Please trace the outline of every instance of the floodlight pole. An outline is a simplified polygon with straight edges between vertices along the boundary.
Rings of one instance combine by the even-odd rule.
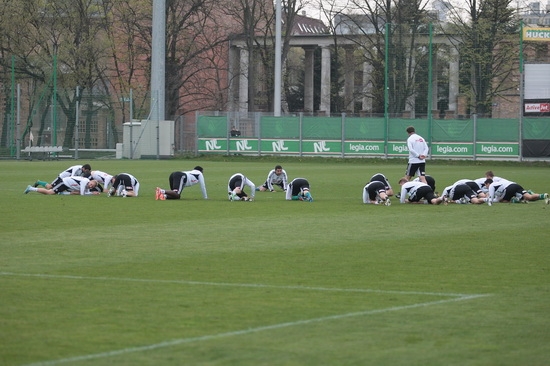
[[[519,161],[522,161],[523,148],[523,132],[523,124],[524,102],[524,68],[523,45],[523,20],[520,20],[520,36],[519,51],[520,55],[519,64],[519,97],[520,101],[519,110],[519,129],[518,133],[519,139],[518,149]]]
[[[152,51],[151,74],[151,108],[157,108],[154,114],[152,109],[150,115],[157,116],[159,120],[165,120],[165,48],[166,8],[166,0],[153,0],[152,36]]]
[[[274,87],[274,117],[281,117],[281,90],[282,58],[282,43],[281,39],[282,27],[281,20],[282,22],[281,9],[281,0],[276,0],[276,13],[275,42],[275,54]]]

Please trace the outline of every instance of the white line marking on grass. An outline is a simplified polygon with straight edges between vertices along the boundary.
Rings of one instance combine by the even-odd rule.
[[[342,288],[333,288],[302,286],[286,286],[259,284],[233,283],[215,282],[207,282],[183,280],[166,280],[144,279],[128,278],[106,277],[77,276],[71,275],[30,274],[25,273],[0,272],[1,276],[18,276],[27,277],[50,278],[66,279],[85,280],[110,281],[124,281],[131,282],[156,283],[195,285],[211,286],[234,287],[267,288],[293,290],[327,291],[342,292],[373,293],[411,295],[421,295],[447,297],[465,297],[472,296],[469,294],[447,293],[389,290]]]
[[[436,301],[372,310],[342,314],[310,319],[282,323],[240,330],[196,337],[177,339],[139,347],[132,347],[106,352],[79,356],[29,364],[25,366],[50,366],[81,361],[85,361],[122,355],[126,354],[153,350],[191,343],[243,335],[259,332],[315,323],[346,318],[384,313],[430,306],[452,302],[462,301],[489,296],[487,293],[483,295],[468,295],[461,297]]]

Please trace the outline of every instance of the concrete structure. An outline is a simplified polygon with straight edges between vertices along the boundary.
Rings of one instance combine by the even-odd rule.
[[[365,35],[318,35],[296,35],[290,38],[290,47],[300,47],[305,51],[304,64],[304,104],[303,111],[308,112],[315,112],[315,108],[313,99],[314,91],[313,75],[314,65],[314,59],[313,54],[316,49],[321,48],[321,80],[319,94],[321,98],[318,108],[318,113],[330,115],[331,95],[330,91],[331,85],[331,55],[335,42],[345,49],[346,61],[344,80],[344,95],[345,107],[348,112],[356,112],[354,106],[356,101],[354,93],[356,89],[367,91],[372,88],[370,76],[372,65],[365,63],[356,71],[353,60],[354,54],[358,48],[359,40]],[[235,38],[230,43],[230,59],[234,60],[231,65],[230,75],[239,75],[231,85],[229,94],[233,96],[229,110],[243,112],[248,112],[248,82],[247,78],[248,56],[244,39]],[[433,88],[434,108],[439,97],[447,98],[449,102],[449,107],[446,114],[450,117],[454,117],[457,110],[457,100],[459,88],[458,73],[458,52],[447,36],[439,36],[435,35],[432,40],[434,44],[444,45],[450,50],[449,67],[450,73],[448,90],[450,94],[443,96],[437,96],[437,88]],[[363,97],[358,101],[362,103],[362,111],[372,112],[371,99]],[[363,85],[355,86],[355,71],[362,72],[363,76],[362,80]],[[428,37],[422,36],[417,38],[416,43],[421,44],[428,44]],[[410,112],[414,112],[414,101],[411,101],[406,109]],[[435,52],[433,56],[436,63],[438,58]]]

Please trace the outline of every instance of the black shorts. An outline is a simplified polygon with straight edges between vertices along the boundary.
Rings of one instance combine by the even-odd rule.
[[[431,187],[434,192],[436,191],[435,180],[432,176],[428,175],[425,175],[426,183]]]
[[[292,188],[291,194],[292,196],[296,196],[300,194],[303,190],[307,188],[308,189],[310,188],[309,183],[306,179],[299,178],[293,180],[291,190]]]
[[[280,188],[284,190],[285,188],[283,183],[282,182],[280,183],[272,183],[272,186],[279,186]],[[262,186],[263,187],[266,189],[269,189],[267,180]]]
[[[469,200],[476,197],[477,195],[470,187],[470,186],[465,183],[463,184],[459,184],[455,186],[453,197],[450,197],[451,200],[458,200],[463,197],[468,199]]]
[[[406,176],[412,177],[416,175],[417,172],[419,176],[425,176],[425,163],[409,163],[407,167],[406,174]]]
[[[478,184],[474,181],[469,181],[464,183],[467,185],[477,194],[481,193],[482,191]]]
[[[369,183],[366,189],[369,195],[369,199],[370,201],[374,201],[379,194],[379,193],[383,193],[387,191],[386,190],[385,184],[379,181],[376,181]]]
[[[62,192],[69,191],[70,189],[70,187],[69,187],[63,183],[63,181],[61,178],[61,183],[55,184],[57,185],[52,186],[52,190],[57,194]]]
[[[134,185],[131,177],[125,174],[118,174],[115,179],[113,186],[116,189],[121,186],[124,187],[125,190],[130,191],[134,191]]]
[[[413,197],[409,197],[409,201],[412,202],[418,202],[422,199],[426,199],[430,204],[432,199],[436,198],[436,197],[432,189],[428,186],[423,186],[417,189],[415,194]]]
[[[229,181],[229,187],[232,191],[233,190],[237,187],[241,187],[242,183],[242,176],[239,175],[234,177]]]
[[[169,178],[170,189],[179,193],[181,193],[181,191],[185,185],[187,181],[187,174],[180,171],[176,172],[172,172]]]
[[[371,177],[370,182],[382,182],[384,185],[386,190],[390,188],[390,185],[386,177],[382,174],[375,174],[375,175]]]
[[[523,187],[518,184],[514,183],[508,185],[505,190],[501,200],[505,201],[509,201],[514,197],[518,196],[518,198],[520,198],[519,196],[523,196],[526,192]]]

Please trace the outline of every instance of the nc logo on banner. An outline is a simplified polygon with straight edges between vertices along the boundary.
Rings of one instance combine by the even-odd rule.
[[[218,144],[217,139],[212,139],[209,141],[205,141],[206,146],[206,150],[208,151],[213,150],[220,150],[221,148],[221,146],[218,146]]]
[[[326,142],[324,141],[320,141],[315,143],[314,144],[314,151],[315,153],[320,152],[325,152],[330,151],[330,148],[326,147]]]
[[[278,141],[272,142],[272,146],[273,152],[285,151],[288,150],[288,149],[289,148],[284,146],[285,141],[284,140],[280,140]]]
[[[248,140],[239,140],[241,141],[237,141],[236,144],[237,151],[243,151],[250,150],[253,148],[249,146],[248,145]]]

